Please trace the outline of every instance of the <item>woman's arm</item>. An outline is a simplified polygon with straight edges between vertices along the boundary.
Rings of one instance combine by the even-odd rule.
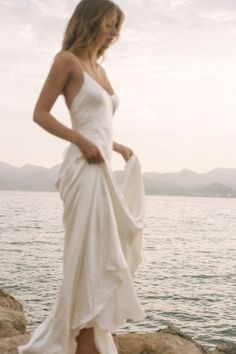
[[[57,120],[50,112],[51,109],[57,98],[63,91],[70,80],[73,73],[73,63],[70,58],[68,53],[63,52],[57,56],[51,68],[40,94],[34,109],[33,120],[44,129],[50,133],[58,137],[68,141],[78,146],[89,163],[97,163],[104,162],[104,159],[98,147],[78,131],[68,128]],[[81,80],[83,80],[83,74],[81,71]]]
[[[134,153],[131,149],[123,145],[113,141],[113,150],[119,153],[123,156],[124,160],[127,161]]]
[[[34,109],[33,120],[44,129],[50,133],[58,137],[71,142],[76,143],[79,137],[77,132],[67,127],[58,121],[50,112],[58,96],[62,93],[68,82],[72,73],[72,64],[68,57],[67,53],[60,53],[56,58],[51,68],[47,78],[42,89]]]

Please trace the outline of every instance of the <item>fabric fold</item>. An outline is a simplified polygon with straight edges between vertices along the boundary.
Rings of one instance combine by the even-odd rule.
[[[105,163],[97,164],[89,164],[82,155],[78,154],[60,171],[56,184],[64,205],[63,221],[65,229],[63,261],[63,280],[55,304],[49,315],[39,326],[33,334],[31,339],[26,345],[19,347],[19,354],[75,354],[76,346],[75,338],[82,328],[94,327],[95,344],[100,354],[117,354],[111,332],[121,327],[128,319],[136,321],[144,319],[145,315],[133,286],[134,275],[141,260],[142,230],[145,224],[144,191],[140,164],[136,155],[132,155],[125,165],[123,182],[121,186],[118,185],[110,166],[110,162],[105,158]]]

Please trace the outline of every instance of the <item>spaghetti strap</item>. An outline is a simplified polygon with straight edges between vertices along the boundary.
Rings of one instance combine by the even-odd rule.
[[[70,52],[71,54],[76,60],[78,64],[83,72],[85,71],[81,63],[80,64],[80,59],[72,52],[68,50],[69,54]]]
[[[74,53],[70,52],[76,59],[78,63],[78,64],[83,72],[84,76],[86,75],[88,77],[92,80],[99,86],[110,96],[111,96],[111,97],[115,95],[114,91],[112,88],[113,93],[110,93],[106,90],[108,89],[105,89],[103,85],[93,78],[93,76],[86,71],[81,64],[79,59]]]

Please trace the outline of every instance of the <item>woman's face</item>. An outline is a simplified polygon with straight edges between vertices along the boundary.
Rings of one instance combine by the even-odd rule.
[[[106,16],[103,22],[99,38],[100,46],[104,48],[105,47],[106,49],[117,34],[117,24],[118,18],[117,13],[115,10],[113,13]]]

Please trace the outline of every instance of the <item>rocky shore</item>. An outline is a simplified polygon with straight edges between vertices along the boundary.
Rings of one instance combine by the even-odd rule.
[[[218,346],[213,350],[211,350],[193,340],[193,339],[176,328],[168,326],[170,327],[153,332],[132,333],[134,332],[121,335],[114,335],[114,340],[116,344],[119,354],[236,354],[236,346],[222,345]],[[17,354],[17,347],[25,343],[30,339],[30,333],[26,331],[27,321],[22,304],[4,290],[0,288],[0,354]]]

